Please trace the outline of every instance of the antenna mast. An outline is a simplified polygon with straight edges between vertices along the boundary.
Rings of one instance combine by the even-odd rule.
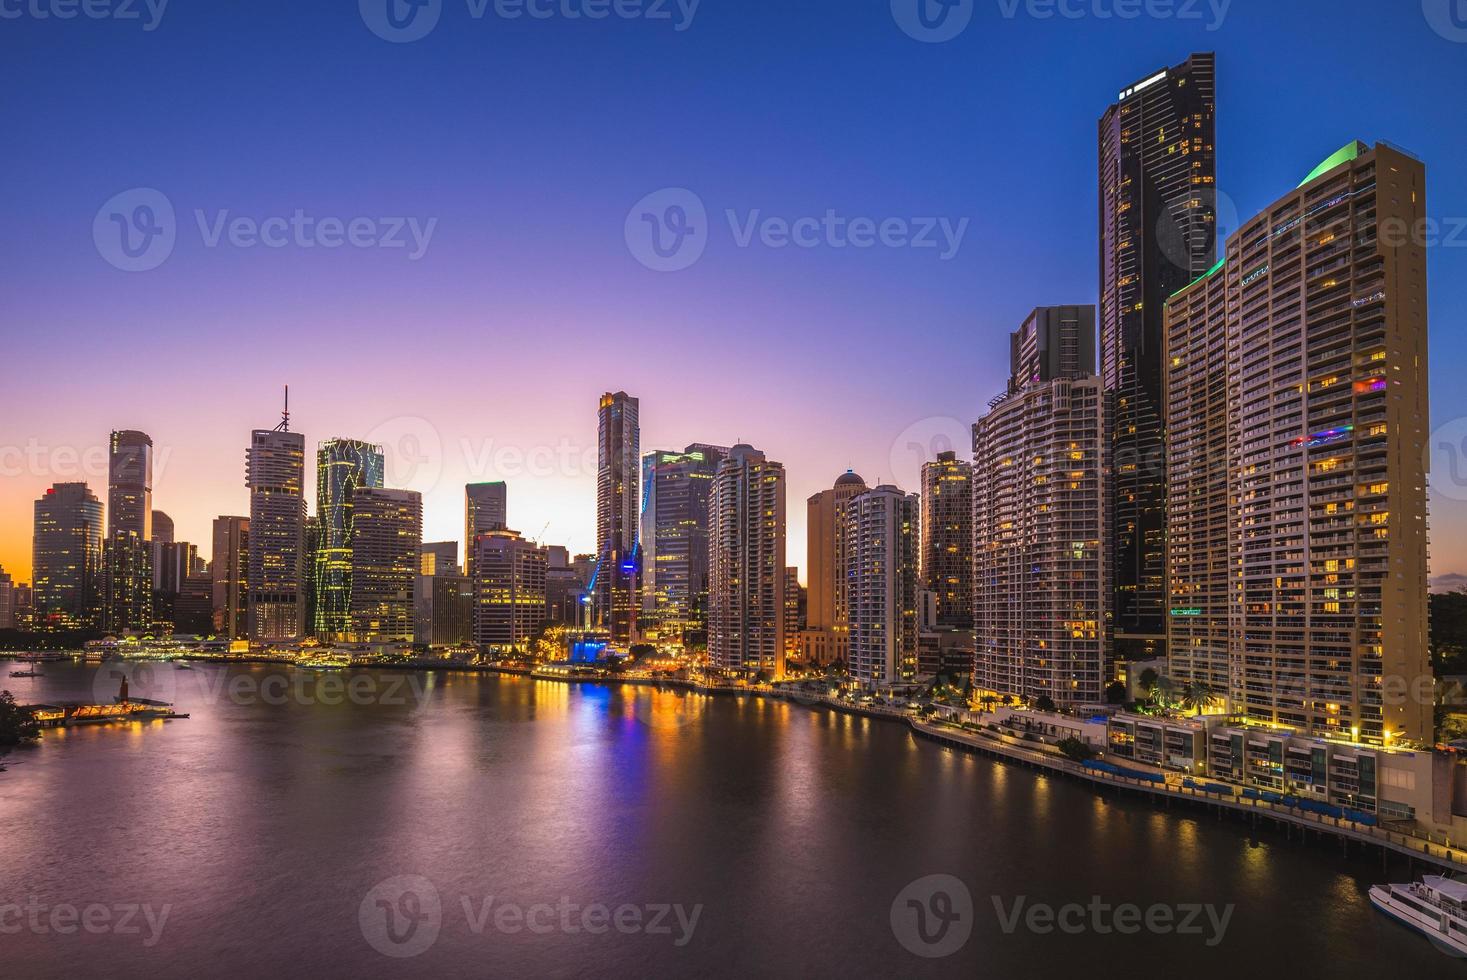
[[[284,407],[281,420],[274,429],[277,431],[289,432],[289,385],[284,386]]]

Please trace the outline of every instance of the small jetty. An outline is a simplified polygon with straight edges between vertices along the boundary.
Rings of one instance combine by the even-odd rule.
[[[33,715],[40,728],[64,728],[120,722],[187,719],[190,715],[174,711],[173,703],[129,696],[127,679],[123,677],[119,693],[110,704],[71,702],[59,704],[37,704],[25,706]]]

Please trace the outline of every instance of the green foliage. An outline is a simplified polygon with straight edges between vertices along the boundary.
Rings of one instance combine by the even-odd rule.
[[[1036,710],[1044,712],[1052,712],[1056,710],[1057,706],[1053,699],[1048,695],[1041,695],[1035,699],[1034,706]]]
[[[31,712],[18,704],[9,690],[0,691],[0,746],[12,746],[38,739],[40,735],[40,730]]]
[[[1125,702],[1127,692],[1125,684],[1119,681],[1115,681],[1106,686],[1105,692],[1105,698],[1107,703],[1113,705],[1119,705]]]
[[[1438,674],[1467,673],[1467,587],[1452,592],[1429,595],[1430,629],[1430,650],[1433,669]]]
[[[1081,763],[1095,757],[1097,753],[1081,740],[1074,737],[1069,737],[1060,741],[1057,746],[1064,755],[1073,761]]]

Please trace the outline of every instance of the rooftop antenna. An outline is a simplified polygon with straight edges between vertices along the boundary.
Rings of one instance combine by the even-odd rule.
[[[275,428],[275,431],[289,432],[289,387],[287,384],[284,389],[284,407],[281,420]]]

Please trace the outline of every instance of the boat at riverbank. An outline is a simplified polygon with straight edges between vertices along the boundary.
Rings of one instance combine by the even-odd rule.
[[[1424,935],[1435,945],[1454,957],[1467,958],[1467,882],[1457,881],[1445,876],[1425,875],[1421,881],[1407,884],[1374,885],[1369,892],[1370,901],[1375,908],[1404,925]]]

